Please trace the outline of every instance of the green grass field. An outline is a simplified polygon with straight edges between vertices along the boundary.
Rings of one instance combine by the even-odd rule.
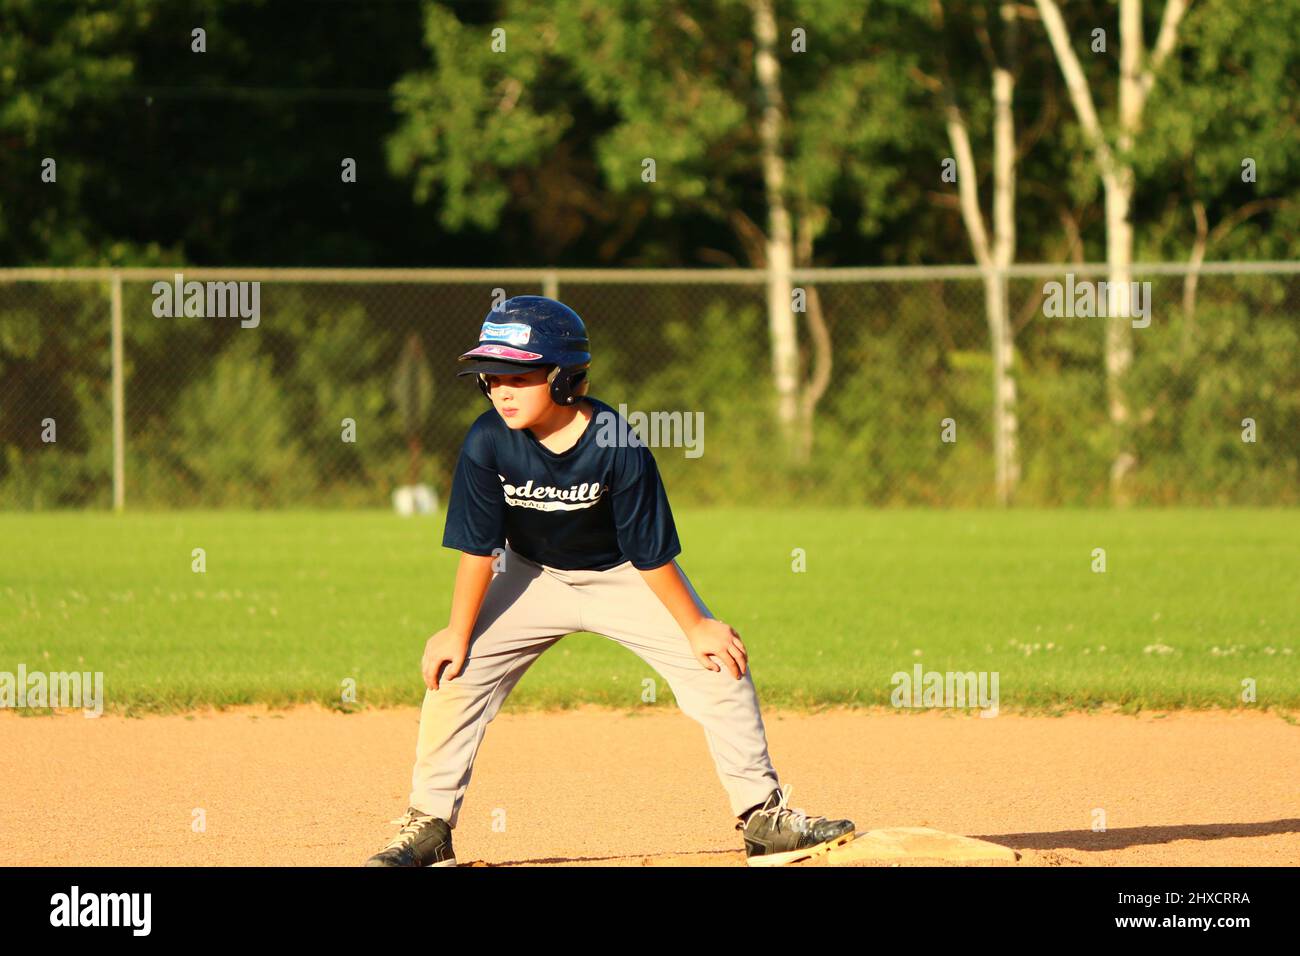
[[[678,559],[715,615],[737,627],[750,650],[752,671],[765,708],[888,704],[897,671],[998,671],[1001,711],[1040,712],[1118,704],[1124,709],[1243,706],[1291,711],[1300,704],[1300,512],[1279,510],[1050,511],[786,511],[711,509],[677,514],[685,553]],[[356,681],[357,706],[417,704],[424,691],[417,665],[427,636],[447,621],[456,554],[440,547],[443,517],[403,520],[386,513],[181,513],[132,514],[0,514],[0,671],[103,671],[106,711],[136,713],[255,702],[277,705],[310,700],[340,707],[344,679]],[[608,639],[582,633],[565,639],[539,658],[506,704],[512,710],[591,703],[638,709],[649,666]],[[193,548],[206,549],[206,573],[191,571]],[[1092,571],[1093,548],[1106,549],[1106,573]],[[1256,681],[1257,703],[1240,701],[1245,679]],[[674,707],[671,691],[659,680],[657,707]],[[806,553],[806,572],[791,570],[796,547]]]

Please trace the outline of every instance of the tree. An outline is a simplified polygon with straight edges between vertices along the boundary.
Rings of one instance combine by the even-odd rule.
[[[656,7],[653,18],[635,0],[564,0],[548,6],[509,2],[492,26],[470,27],[437,5],[429,9],[425,34],[434,57],[434,69],[407,77],[397,86],[397,106],[406,121],[391,142],[393,168],[414,178],[417,199],[439,196],[443,224],[488,226],[497,221],[510,196],[512,173],[544,170],[583,111],[603,118],[593,146],[608,196],[628,208],[662,218],[701,215],[731,229],[750,266],[769,270],[768,303],[776,419],[796,461],[808,458],[815,407],[830,378],[830,352],[824,315],[815,289],[806,290],[812,359],[801,382],[790,270],[813,264],[816,239],[826,230],[836,189],[848,183],[860,191],[865,233],[919,193],[897,188],[902,177],[880,154],[909,138],[912,89],[903,75],[906,58],[889,27],[907,19],[890,6],[870,18],[859,7],[826,1],[806,5],[798,19],[779,25],[771,0],[671,0]]]
[[[1007,295],[1005,269],[1014,261],[1016,240],[1016,181],[1018,158],[1013,101],[1017,75],[1019,11],[1013,2],[1000,3],[994,23],[988,24],[983,5],[960,11],[973,16],[973,21],[951,25],[943,2],[931,3],[940,65],[940,79],[920,74],[927,87],[942,96],[946,129],[955,162],[961,214],[975,258],[984,271],[985,315],[989,329],[991,362],[993,370],[993,427],[996,498],[1001,505],[1010,503],[1020,472],[1017,444],[1016,385],[1013,373],[1014,333]],[[993,136],[993,187],[991,232],[986,223],[979,195],[979,179],[966,117],[959,100],[959,87],[944,49],[947,31],[955,28],[976,35],[990,77]]]
[[[0,0],[0,260],[10,263],[53,259],[82,264],[98,256],[100,235],[94,224],[93,210],[82,200],[87,190],[88,164],[75,144],[84,133],[89,104],[121,90],[132,78],[137,66],[128,48],[129,41],[148,25],[157,0],[125,0],[102,9],[18,0]]]
[[[1181,31],[1187,55],[1172,59],[1152,97],[1149,123],[1136,157],[1138,174],[1145,182],[1162,181],[1170,186],[1160,219],[1153,222],[1147,244],[1160,258],[1185,257],[1196,268],[1210,255],[1248,259],[1292,259],[1300,255],[1300,124],[1278,120],[1300,113],[1300,49],[1293,39],[1300,34],[1300,3],[1281,3],[1247,6],[1228,0],[1203,0],[1190,11]],[[1183,309],[1186,335],[1193,330],[1198,273],[1193,269],[1184,279]]]
[[[1167,0],[1154,47],[1148,52],[1143,39],[1143,0],[1119,0],[1119,72],[1114,136],[1108,136],[1097,113],[1092,86],[1078,58],[1056,0],[1034,0],[1070,94],[1075,113],[1090,148],[1105,191],[1107,254],[1109,294],[1105,352],[1110,418],[1118,440],[1110,475],[1113,500],[1119,505],[1129,502],[1125,480],[1138,464],[1132,438],[1133,419],[1125,381],[1132,363],[1133,351],[1130,300],[1134,238],[1132,212],[1135,177],[1132,152],[1142,128],[1145,108],[1159,71],[1178,43],[1179,28],[1191,0]]]

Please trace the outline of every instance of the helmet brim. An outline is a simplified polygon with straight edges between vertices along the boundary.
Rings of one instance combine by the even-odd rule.
[[[536,369],[549,367],[549,363],[517,363],[497,361],[469,360],[460,362],[461,367],[456,373],[458,377],[477,374],[496,375],[504,375],[525,374]]]
[[[539,352],[525,350],[498,343],[480,343],[477,347],[459,355],[458,362],[464,367],[456,374],[460,376],[475,374],[519,374],[522,369],[531,369],[545,366],[549,364]]]

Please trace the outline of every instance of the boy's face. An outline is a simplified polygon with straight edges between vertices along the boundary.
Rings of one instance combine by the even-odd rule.
[[[490,397],[495,408],[509,428],[518,429],[531,427],[550,414],[555,406],[551,399],[546,367],[527,370],[521,369],[520,373],[507,375],[485,375],[490,389]]]

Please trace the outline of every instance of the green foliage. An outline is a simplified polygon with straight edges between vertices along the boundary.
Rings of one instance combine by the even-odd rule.
[[[108,503],[111,490],[110,366],[107,286],[100,283],[16,283],[0,285],[0,506],[25,508]],[[44,420],[54,420],[56,442],[43,442]]]
[[[1174,57],[1159,76],[1148,105],[1149,121],[1135,156],[1144,192],[1176,195],[1181,202],[1167,202],[1146,243],[1155,255],[1185,256],[1197,226],[1191,214],[1192,201],[1205,203],[1210,237],[1209,258],[1293,259],[1300,254],[1300,125],[1293,120],[1300,110],[1300,2],[1281,2],[1246,5],[1228,0],[1201,0],[1189,9],[1181,34],[1183,55]],[[1243,160],[1254,160],[1256,182],[1243,182]]]
[[[546,115],[534,106],[532,86],[538,74],[536,38],[507,24],[508,55],[491,51],[489,29],[463,25],[448,9],[434,3],[426,7],[424,35],[434,61],[432,69],[405,76],[394,87],[394,106],[407,119],[389,142],[389,163],[394,172],[413,177],[416,201],[425,202],[439,189],[440,218],[446,229],[457,230],[469,224],[487,229],[498,221],[509,197],[502,171],[535,166],[545,151],[556,143],[569,123],[563,115]]]
[[[778,449],[763,287],[755,285],[572,285],[560,293],[584,315],[593,338],[592,394],[618,408],[689,416],[704,431],[678,434],[696,448],[666,445],[653,449],[675,505],[736,503],[976,506],[992,501],[992,382],[980,280],[821,284],[817,287],[832,343],[832,377],[816,409],[810,462],[796,467]],[[454,323],[428,324],[419,306],[429,294],[412,286],[401,300],[386,288],[266,283],[259,329],[207,318],[153,319],[146,283],[126,283],[126,467],[128,508],[300,505],[382,506],[396,485],[408,482],[412,435],[421,448],[419,475],[444,497],[468,425],[488,407],[471,383],[454,377],[454,357],[466,344]],[[1152,326],[1134,330],[1135,497],[1147,504],[1300,504],[1300,381],[1293,357],[1300,352],[1300,290],[1294,276],[1201,276],[1192,314],[1185,313],[1182,277],[1152,278]],[[15,321],[0,324],[0,374],[12,401],[0,421],[0,501],[7,508],[107,507],[111,490],[110,374],[105,291],[97,284],[36,286],[0,290],[0,305]],[[1116,434],[1107,416],[1102,320],[1041,315],[1042,280],[1016,279],[1009,288],[1017,328],[1013,373],[1021,470],[1018,505],[1105,505]],[[392,392],[393,375],[412,333],[433,344],[427,354],[430,382],[442,380],[428,414],[412,433]],[[56,419],[58,443],[41,443],[41,421]],[[1243,418],[1257,421],[1258,442],[1241,442]],[[943,420],[955,421],[957,441],[940,441]],[[354,423],[356,441],[344,441],[344,420]]]
[[[739,0],[570,0],[410,6],[421,27],[383,73],[351,72],[364,58],[261,55],[255,37],[280,34],[299,51],[333,48],[291,5],[199,0],[214,51],[167,73],[191,14],[153,0],[73,4],[0,0],[0,259],[17,263],[302,262],[430,261],[416,249],[468,255],[474,232],[491,231],[482,265],[513,265],[583,246],[611,264],[757,261],[768,214],[758,133],[763,99],[755,74],[752,8]],[[641,408],[699,411],[707,422],[705,457],[659,456],[682,501],[722,501],[742,492],[787,501],[966,504],[986,501],[991,480],[988,341],[973,283],[822,288],[835,345],[831,387],[818,405],[811,463],[796,469],[774,458],[769,351],[761,290],[629,289],[627,302],[588,286],[563,291],[596,304],[597,394]],[[407,335],[421,333],[436,364],[451,352],[419,305],[403,317],[392,291],[278,287],[274,313],[255,334],[207,321],[151,320],[145,287],[126,286],[128,499],[136,506],[278,501],[379,504],[406,469],[408,434],[428,450],[421,478],[443,486],[466,426],[485,408],[472,388],[440,390],[431,415],[410,416],[425,390],[418,375],[404,404],[389,389]],[[815,0],[776,7],[785,122],[786,199],[818,262],[966,261],[970,248],[937,165],[950,151],[934,79],[947,76],[970,125],[982,185],[989,180],[989,41],[999,46],[999,18],[982,2]],[[1259,5],[1197,0],[1184,21],[1177,51],[1159,72],[1132,157],[1139,174],[1134,217],[1139,258],[1185,257],[1196,234],[1193,208],[1206,207],[1210,257],[1293,258],[1300,253],[1300,143],[1296,0]],[[1137,335],[1132,381],[1140,501],[1296,501],[1295,293],[1289,279],[1202,281],[1195,312],[1186,314],[1178,281],[1164,284],[1155,328]],[[0,286],[0,500],[12,507],[103,505],[111,485],[107,292],[101,285]],[[1020,313],[1015,364],[1024,504],[1104,502],[1115,437],[1107,417],[1099,323],[1042,321]],[[1021,259],[1103,255],[1099,184],[1040,24],[1024,18],[1017,50],[1018,254]],[[1082,59],[1106,122],[1116,98],[1118,25],[1114,3],[1080,0],[1065,9],[1078,45],[1083,23],[1107,27],[1111,52]],[[314,137],[383,147],[394,180],[361,155],[361,182],[342,187]],[[285,91],[328,86],[364,97],[355,115],[325,97],[331,127]],[[270,409],[256,434],[224,434],[221,401]],[[356,7],[357,37],[392,37],[397,16]],[[436,210],[441,229],[411,229],[402,197],[410,193]],[[208,153],[234,121],[241,130],[236,162]],[[269,466],[250,473],[246,441],[275,447]],[[40,158],[59,158],[58,187],[38,184]],[[373,86],[391,89],[393,117],[365,100]],[[1153,43],[1163,3],[1144,4],[1144,34]],[[1242,417],[1259,421],[1259,444],[1237,439]],[[937,442],[940,420],[958,422],[956,445]],[[58,421],[58,445],[39,442],[44,417]],[[1259,182],[1241,182],[1241,159],[1257,161]],[[357,421],[358,442],[340,441],[342,419]],[[794,26],[806,30],[807,52],[789,49]],[[657,160],[656,182],[640,180],[645,157]],[[382,221],[382,241],[358,233]],[[804,374],[811,347],[801,322]],[[499,26],[508,49],[491,47]]]
[[[439,197],[439,217],[447,228],[492,227],[502,221],[512,197],[527,203],[523,173],[566,162],[569,149],[596,156],[605,192],[642,204],[661,218],[701,215],[730,230],[746,220],[766,226],[766,213],[753,202],[763,176],[759,127],[763,98],[755,74],[752,12],[748,5],[724,0],[673,0],[648,15],[645,5],[634,0],[559,0],[553,4],[504,3],[499,17],[484,25],[463,23],[446,6],[429,6],[424,33],[434,67],[405,76],[395,87],[396,107],[405,121],[389,142],[391,169],[412,179],[417,201]],[[820,2],[801,10],[799,22],[810,37],[807,53],[793,53],[786,23],[778,28],[777,54],[784,71],[788,202],[814,238],[829,227],[836,190],[854,189],[864,232],[877,233],[886,220],[921,201],[921,192],[902,164],[917,156],[933,157],[933,137],[943,130],[919,108],[918,90],[908,75],[915,59],[899,36],[917,34],[909,13],[889,6],[875,15]],[[503,29],[508,52],[492,53],[490,32]],[[645,159],[656,162],[653,184],[643,179]],[[601,121],[581,126],[578,120],[591,112]],[[582,138],[566,150],[565,137]]]
[[[703,454],[687,459],[687,449],[672,447],[653,449],[673,502],[724,503],[788,494],[791,476],[782,470],[772,444],[774,434],[770,422],[775,407],[765,333],[765,316],[756,304],[731,307],[726,301],[703,302],[699,317],[683,315],[669,319],[661,328],[663,344],[646,378],[634,387],[601,389],[600,397],[616,407],[626,401],[629,410],[680,412],[703,424],[695,439]]]
[[[81,131],[82,119],[95,99],[121,90],[132,78],[135,63],[123,45],[148,23],[157,0],[124,0],[118,3],[73,4],[18,0],[0,0],[0,138],[5,144],[0,154],[0,258],[10,262],[55,252],[88,264],[97,258],[99,239],[87,198],[88,163],[65,145]],[[55,159],[57,180],[52,183],[41,181],[44,159]]]
[[[970,504],[988,501],[991,485],[988,415],[991,373],[983,349],[985,335],[979,315],[969,307],[982,295],[978,282],[955,283],[890,283],[871,286],[820,286],[833,347],[831,382],[816,411],[813,454],[804,495],[825,504]],[[956,443],[941,442],[942,421],[951,418],[956,424]]]
[[[1165,326],[1150,342],[1143,361],[1135,366],[1133,390],[1140,421],[1138,435],[1142,467],[1137,479],[1143,499],[1163,504],[1182,503],[1222,505],[1247,498],[1290,504],[1300,503],[1300,451],[1295,436],[1300,435],[1300,369],[1294,359],[1300,352],[1300,302],[1286,306],[1288,284],[1273,277],[1214,277],[1202,277],[1193,315],[1182,309],[1181,280],[1154,283],[1156,301],[1166,303]],[[1243,441],[1243,420],[1249,418],[1257,424],[1255,442]]]
[[[3,465],[6,476],[0,484],[0,501],[7,509],[40,510],[69,506],[109,507],[111,503],[108,484],[109,473],[100,461],[81,452],[52,445],[42,449],[24,451],[12,445],[4,447],[5,458]]]
[[[216,506],[283,505],[299,501],[312,488],[312,476],[293,431],[283,391],[272,374],[270,357],[259,353],[253,336],[238,336],[214,363],[211,374],[182,392],[176,410],[177,456],[182,466],[204,492],[206,500]]]

